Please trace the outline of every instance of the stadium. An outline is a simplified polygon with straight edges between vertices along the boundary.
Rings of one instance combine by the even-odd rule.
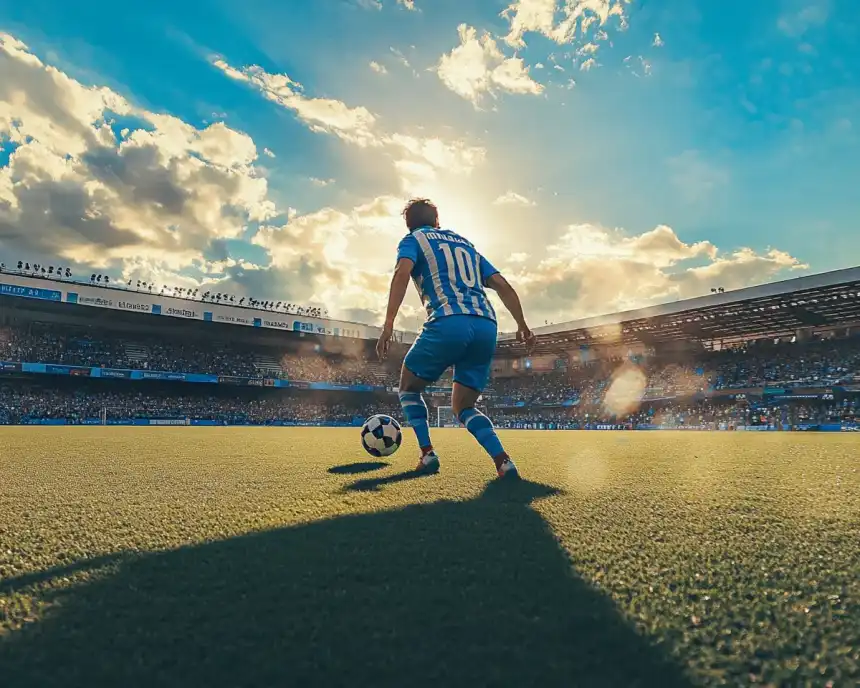
[[[860,673],[860,599],[856,415],[860,378],[860,267],[537,329],[532,353],[502,334],[490,388],[481,400],[527,479],[510,486],[493,480],[485,457],[449,412],[450,380],[427,390],[444,471],[428,478],[411,472],[414,438],[389,460],[367,461],[356,427],[371,413],[400,415],[396,392],[399,365],[415,334],[397,332],[389,361],[380,364],[372,351],[379,329],[329,318],[311,309],[239,304],[217,293],[183,298],[132,285],[6,269],[0,277],[0,445],[0,670],[8,686],[293,685],[436,685],[854,685]]]
[[[860,687],[860,265],[860,59],[860,6],[828,0],[733,3],[633,0],[349,0],[133,3],[124,7],[46,0],[0,3],[0,688],[819,688]]]
[[[2,423],[14,424],[81,425],[359,425],[375,409],[396,415],[399,367],[415,333],[397,332],[391,359],[381,364],[373,351],[380,328],[325,318],[317,312],[237,305],[218,294],[183,297],[152,292],[151,287],[101,285],[101,274],[84,283],[7,269],[0,285],[0,366],[3,372]],[[854,268],[536,329],[535,349],[528,354],[511,334],[501,334],[491,385],[481,401],[502,427],[541,429],[669,429],[854,431],[860,379],[860,356],[856,336],[860,315],[860,268]],[[435,425],[458,426],[449,408],[450,378],[427,390]]]

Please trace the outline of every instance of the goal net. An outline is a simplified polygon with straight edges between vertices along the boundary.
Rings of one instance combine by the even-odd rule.
[[[439,406],[437,409],[437,427],[443,428],[444,427],[459,427],[459,422],[454,414],[451,406]]]

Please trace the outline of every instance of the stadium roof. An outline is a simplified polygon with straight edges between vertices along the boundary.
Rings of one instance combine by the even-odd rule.
[[[723,342],[790,335],[803,328],[821,328],[841,326],[860,321],[860,267],[855,267],[638,309],[542,327],[534,330],[539,339],[535,353],[546,353],[583,345],[610,343],[655,345],[674,341]],[[518,348],[514,334],[501,334],[500,347],[511,349]]]

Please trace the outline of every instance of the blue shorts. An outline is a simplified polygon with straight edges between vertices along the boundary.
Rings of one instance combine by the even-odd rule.
[[[405,357],[404,366],[417,377],[432,383],[439,379],[448,367],[454,366],[454,381],[479,392],[483,391],[490,377],[491,365],[497,343],[497,324],[489,318],[466,315],[450,315],[427,323]]]

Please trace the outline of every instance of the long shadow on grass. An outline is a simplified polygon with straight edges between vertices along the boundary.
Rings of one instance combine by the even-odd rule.
[[[688,686],[679,669],[632,630],[606,598],[579,579],[543,520],[529,505],[532,500],[552,495],[551,488],[523,481],[508,485],[494,481],[478,499],[417,505],[386,512],[348,516],[135,558],[120,564],[114,574],[59,593],[49,601],[57,603],[44,619],[0,639],[0,672],[4,686],[160,686],[230,686],[447,686]]]
[[[344,491],[356,491],[363,492],[380,490],[384,486],[424,478],[434,477],[437,473],[430,473],[414,470],[409,470],[391,475],[377,478],[366,478],[355,481],[344,488]]]
[[[362,462],[339,465],[330,467],[327,472],[333,474],[346,475],[366,473],[388,467],[391,464],[380,461],[373,461],[371,462]]]

